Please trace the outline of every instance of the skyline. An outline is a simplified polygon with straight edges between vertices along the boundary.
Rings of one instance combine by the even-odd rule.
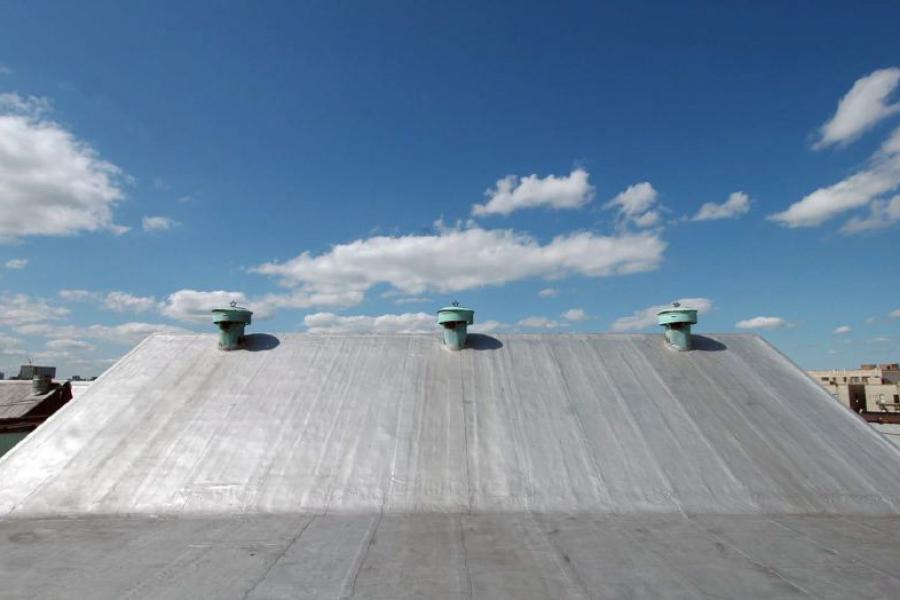
[[[867,5],[851,16],[824,4],[812,15],[773,6],[731,14],[727,6],[702,11],[653,5],[529,7],[511,14],[499,7],[334,7],[237,5],[211,13],[199,6],[149,5],[129,9],[102,2],[79,8],[42,3],[8,7],[0,35],[0,366],[10,376],[25,359],[58,365],[62,374],[97,375],[149,332],[214,331],[208,310],[235,300],[254,311],[253,332],[379,332],[435,330],[436,309],[456,299],[476,310],[476,331],[489,332],[656,331],[655,311],[676,299],[701,311],[697,332],[759,332],[804,368],[854,367],[863,362],[895,362],[900,354],[900,284],[893,275],[900,207],[900,45],[890,31],[900,8]]]

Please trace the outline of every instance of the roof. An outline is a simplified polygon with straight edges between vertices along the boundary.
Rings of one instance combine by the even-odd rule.
[[[92,597],[369,597],[655,597],[822,597],[826,592],[863,598],[895,595],[900,588],[900,557],[894,543],[900,528],[900,451],[831,398],[820,386],[765,341],[753,335],[696,336],[694,352],[670,352],[658,335],[472,335],[468,351],[446,352],[434,335],[338,336],[248,335],[248,351],[220,352],[214,335],[156,335],[147,339],[0,461],[0,539],[15,540],[2,550],[16,568],[0,566],[0,577],[17,598],[84,593]]]
[[[10,419],[22,417],[56,394],[59,388],[54,388],[45,394],[37,395],[32,395],[32,381],[0,380],[0,419]]]

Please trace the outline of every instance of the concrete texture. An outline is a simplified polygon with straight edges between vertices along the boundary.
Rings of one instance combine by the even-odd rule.
[[[616,515],[493,513],[489,514],[343,515],[298,515],[155,519],[147,518],[16,519],[0,523],[0,600],[89,598],[93,600],[214,598],[218,599],[285,600],[364,598],[369,599],[623,599],[763,598],[770,599],[892,599],[900,596],[900,519],[871,517]]]
[[[897,548],[900,452],[759,337],[740,335],[700,337],[689,354],[667,350],[660,335],[549,335],[470,336],[470,350],[445,352],[435,336],[248,336],[248,351],[219,352],[214,335],[151,336],[0,461],[0,598],[847,598],[900,598],[900,552]]]

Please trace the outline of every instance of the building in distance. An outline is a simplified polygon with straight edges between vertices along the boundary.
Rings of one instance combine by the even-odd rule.
[[[900,363],[883,363],[881,364],[862,364],[859,369],[849,370],[831,370],[809,371],[809,374],[845,406],[860,414],[869,421],[882,422],[900,422]]]

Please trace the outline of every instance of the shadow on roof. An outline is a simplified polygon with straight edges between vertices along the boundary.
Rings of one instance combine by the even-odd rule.
[[[466,342],[466,347],[475,350],[494,350],[502,348],[503,346],[502,342],[494,337],[482,334],[472,333],[467,335]]]
[[[280,340],[273,335],[260,333],[246,335],[244,338],[243,349],[253,352],[271,350],[280,345]]]
[[[726,345],[714,339],[695,334],[691,336],[691,346],[692,350],[705,351],[723,351],[727,349]]]

